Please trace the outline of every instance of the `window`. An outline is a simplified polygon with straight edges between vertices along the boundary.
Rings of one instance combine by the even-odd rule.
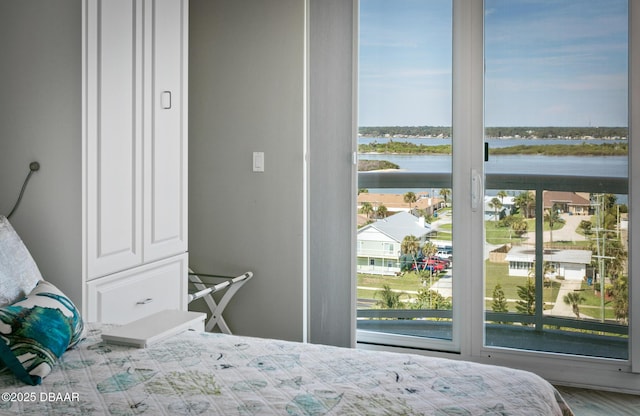
[[[393,275],[377,281],[377,287],[390,282],[388,292],[362,291],[366,277],[358,275],[358,296],[372,301],[358,304],[358,339],[359,343],[458,352],[463,357],[533,369],[554,380],[622,388],[636,379],[633,372],[640,372],[640,356],[632,354],[633,341],[640,343],[628,305],[640,290],[629,283],[635,267],[627,248],[639,239],[633,233],[632,207],[640,203],[638,196],[629,192],[639,150],[630,146],[634,115],[628,108],[640,107],[640,95],[631,85],[640,83],[638,72],[628,69],[640,64],[640,40],[629,22],[640,20],[640,11],[627,0],[560,1],[522,0],[376,2],[372,0],[360,0],[359,127],[359,210],[365,216],[367,199],[387,194],[408,195],[406,202],[396,202],[394,216],[415,214],[414,198],[431,198],[430,219],[425,224],[426,233],[407,239],[398,255],[398,272],[430,271],[415,285],[401,289]],[[427,136],[435,140],[449,138],[450,155],[423,163],[415,153],[400,157],[399,171],[379,163],[395,153],[432,151]],[[411,247],[423,247],[428,242],[451,249],[449,265],[437,266]],[[411,67],[402,52],[410,46],[416,48],[410,56],[417,62],[429,52],[442,51],[446,46],[453,45],[447,59],[431,59]],[[432,26],[434,21],[449,23],[430,44],[425,33],[412,34],[408,28]],[[447,93],[435,99],[401,99],[405,81],[411,83],[415,95]],[[434,101],[452,110],[447,121],[430,122],[438,113]],[[428,295],[435,287],[449,304],[431,296],[415,300],[423,287]],[[443,127],[441,132],[422,133],[415,126]],[[389,213],[389,207],[378,200],[378,212]],[[428,82],[441,75],[438,87]],[[358,242],[367,229],[358,229]],[[363,160],[375,160],[377,164],[364,165]],[[383,7],[380,18],[373,13]],[[380,52],[372,59],[372,48]],[[381,170],[367,172],[372,165]],[[396,67],[402,61],[404,72]]]
[[[627,0],[591,1],[586,8],[584,1],[566,0],[553,2],[485,0],[485,141],[489,150],[485,172],[489,178],[496,173],[518,178],[506,187],[496,180],[486,190],[485,252],[502,254],[488,257],[485,264],[485,345],[619,359],[628,359],[628,240],[619,220],[628,213],[628,192],[617,184],[628,181],[628,53]],[[592,279],[586,279],[589,268],[597,270]]]
[[[414,1],[360,0],[359,111],[359,169],[368,178],[361,177],[358,198],[358,244],[367,241],[382,241],[385,268],[358,267],[358,340],[420,346],[424,337],[449,344],[453,341],[452,321],[452,210],[450,205],[451,185],[451,86],[452,0]],[[399,187],[376,181],[380,172],[392,173],[438,172],[433,178],[417,181],[406,181]],[[359,263],[362,256],[373,255],[362,250],[358,253]]]

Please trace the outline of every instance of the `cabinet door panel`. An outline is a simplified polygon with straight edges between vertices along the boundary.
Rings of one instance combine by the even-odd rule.
[[[146,27],[151,31],[146,38],[145,58],[153,72],[145,81],[146,90],[145,95],[150,103],[145,107],[147,124],[145,132],[145,243],[144,258],[148,261],[184,252],[187,248],[187,224],[186,220],[187,198],[187,91],[186,87],[187,65],[187,31],[188,5],[186,1],[176,0],[148,0],[145,4]]]
[[[128,0],[111,0],[107,1],[87,1],[86,43],[87,57],[86,94],[86,180],[85,189],[87,197],[87,258],[89,279],[101,276],[139,264],[142,260],[141,187],[142,164],[141,151],[142,138],[141,109],[141,60],[139,51],[141,47],[142,11],[141,3]]]

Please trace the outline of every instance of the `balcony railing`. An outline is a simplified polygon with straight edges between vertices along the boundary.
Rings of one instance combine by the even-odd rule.
[[[485,189],[513,189],[544,190],[601,193],[628,194],[628,179],[620,177],[559,176],[555,175],[542,175],[522,174],[512,175],[487,173],[485,177]],[[373,171],[375,172],[358,172],[358,188],[416,188],[420,189],[429,188],[452,188],[451,173],[410,172]]]
[[[500,342],[497,346],[621,359],[628,359],[628,326],[609,321],[593,319],[579,319],[545,315],[541,290],[536,290],[535,315],[515,313],[503,313],[485,312],[485,329],[487,346],[494,341]],[[536,267],[535,286],[542,289],[543,285],[543,191],[559,191],[620,194],[628,195],[628,179],[621,177],[599,177],[520,174],[516,175],[488,173],[485,177],[485,188],[495,190],[529,190],[535,192],[536,217],[535,250]],[[434,338],[451,339],[452,310],[380,309],[358,309],[358,330]],[[388,188],[403,189],[452,188],[451,174],[445,173],[411,172],[385,172],[359,172],[358,177],[358,188]]]

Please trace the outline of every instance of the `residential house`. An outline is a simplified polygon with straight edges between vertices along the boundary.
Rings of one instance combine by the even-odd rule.
[[[544,261],[550,263],[553,267],[553,272],[546,277],[563,278],[567,280],[580,281],[584,279],[587,275],[587,267],[591,264],[592,256],[592,250],[566,250],[546,249],[544,253]],[[509,265],[509,276],[530,276],[535,264],[535,251],[532,247],[524,246],[513,246],[505,258]]]
[[[371,204],[374,209],[383,204],[389,212],[401,212],[401,211],[417,213],[422,212],[428,215],[433,215],[439,209],[444,207],[444,199],[431,196],[428,192],[420,192],[416,193],[416,201],[410,203],[404,201],[404,194],[386,193],[373,193],[363,192],[358,194],[357,202],[359,210],[364,202]]]
[[[515,206],[514,199],[516,199],[512,196],[507,196],[502,198],[490,196],[484,196],[484,204],[485,220],[487,221],[491,220],[495,221],[501,219],[502,216],[511,215]],[[492,204],[493,198],[497,198],[501,201],[501,205],[498,210]]]
[[[423,217],[417,217],[405,211],[378,220],[365,226],[358,230],[357,257],[357,272],[376,274],[383,274],[392,275],[400,272],[399,259],[401,254],[401,246],[403,239],[407,236],[412,235],[416,237],[423,243],[431,230],[430,225],[426,224]]]
[[[561,213],[568,213],[572,215],[588,215],[591,213],[590,206],[589,193],[579,192],[555,191],[545,191],[543,194],[543,199],[544,209],[548,210],[555,206]]]

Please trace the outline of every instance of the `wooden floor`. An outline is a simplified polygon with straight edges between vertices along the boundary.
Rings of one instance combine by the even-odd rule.
[[[602,391],[591,390],[560,386],[556,387],[576,416],[613,416],[640,415],[640,396]]]

